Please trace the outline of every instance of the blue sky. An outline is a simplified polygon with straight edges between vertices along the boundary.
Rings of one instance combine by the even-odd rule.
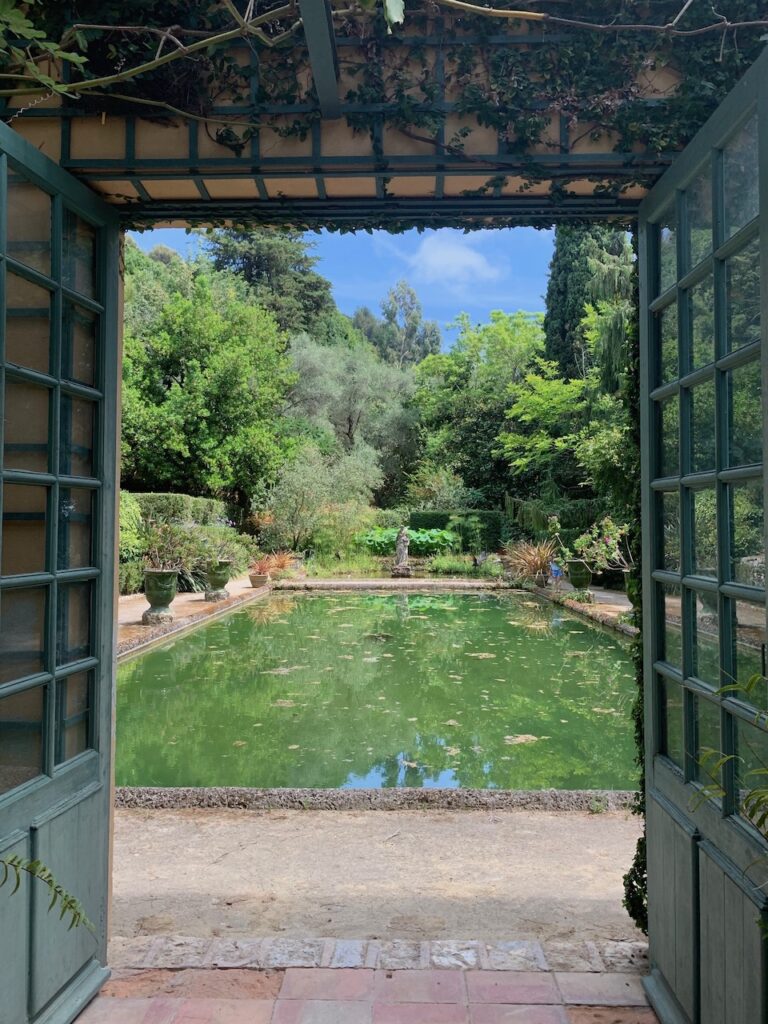
[[[448,341],[454,334],[446,329],[459,312],[466,311],[474,322],[485,322],[493,309],[543,311],[548,264],[552,254],[553,232],[528,228],[485,230],[468,233],[446,228],[421,232],[414,230],[398,235],[380,232],[341,235],[328,232],[307,235],[319,260],[316,269],[332,282],[335,300],[342,311],[350,315],[363,304],[378,313],[381,300],[397,281],[403,277],[415,288],[423,306],[425,318],[437,320]],[[133,235],[140,246],[147,250],[160,243],[186,254],[192,254],[200,243],[196,236],[186,234],[183,229],[159,229]]]

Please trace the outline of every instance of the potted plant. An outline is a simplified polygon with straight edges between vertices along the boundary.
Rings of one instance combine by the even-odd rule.
[[[506,562],[514,578],[532,581],[537,586],[545,586],[550,572],[550,565],[555,555],[557,543],[553,540],[539,542],[527,541],[520,541],[508,543],[504,548]]]
[[[226,540],[205,538],[204,545],[206,554],[205,569],[205,600],[212,602],[226,599],[230,596],[225,586],[230,578],[233,562],[231,555],[230,546]]]
[[[565,565],[569,581],[576,590],[587,590],[592,580],[592,569],[586,560],[580,554],[575,554],[563,541],[560,533],[561,527],[558,516],[550,516],[548,520],[548,530],[559,548],[560,558]]]
[[[630,571],[634,564],[628,544],[629,524],[616,524],[610,516],[606,516],[578,538],[574,543],[574,549],[592,573],[608,570],[620,570],[626,574]]]
[[[142,615],[142,623],[150,625],[173,621],[174,616],[170,606],[177,593],[178,575],[187,560],[188,548],[187,540],[180,528],[167,524],[153,524],[145,535],[144,576],[144,592],[150,607]]]
[[[252,587],[259,588],[267,585],[270,581],[270,575],[273,568],[273,557],[270,555],[265,555],[253,561],[249,568],[249,579]]]

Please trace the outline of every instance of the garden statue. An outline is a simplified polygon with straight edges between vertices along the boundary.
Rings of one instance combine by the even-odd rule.
[[[402,526],[397,534],[395,560],[392,571],[392,577],[411,577],[411,569],[408,562],[408,556],[409,538],[407,526]]]

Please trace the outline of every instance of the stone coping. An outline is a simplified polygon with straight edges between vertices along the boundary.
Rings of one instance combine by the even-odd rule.
[[[627,623],[619,622],[619,616],[614,610],[602,607],[599,601],[592,604],[588,604],[568,599],[567,593],[558,593],[537,587],[532,592],[536,595],[550,602],[563,607],[576,614],[632,638],[637,637],[641,631],[637,628]]]
[[[648,971],[647,943],[643,941],[576,941],[515,939],[496,941],[442,939],[429,941],[320,938],[217,938],[173,935],[165,936],[114,937],[109,943],[109,963],[113,968],[132,970],[165,969],[225,969],[246,968],[257,970],[323,967],[337,969],[362,968],[385,970],[425,970],[443,969],[543,972],[557,971],[620,974],[642,974]]]
[[[566,811],[591,811],[595,813],[631,809],[636,796],[634,792],[614,790],[504,790],[395,788],[389,789],[272,789],[221,787],[115,787],[115,806],[121,808],[167,809],[198,808],[228,808],[250,810],[265,810],[283,808],[302,810],[341,810],[476,809]]]
[[[529,593],[504,582],[491,579],[486,580],[460,577],[422,578],[366,578],[352,579],[327,577],[329,578],[310,578],[288,579],[277,581],[272,585],[275,590],[304,591],[324,590],[343,591],[364,590],[377,591],[420,591],[424,592],[441,591],[500,590],[519,593]]]

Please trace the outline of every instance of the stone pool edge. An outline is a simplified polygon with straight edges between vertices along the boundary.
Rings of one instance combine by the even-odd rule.
[[[323,789],[301,788],[267,789],[236,787],[116,787],[114,804],[117,808],[160,809],[206,808],[254,810],[286,809],[309,810],[347,810],[462,809],[572,811],[599,813],[632,809],[636,796],[633,791],[613,790],[506,790],[394,788],[390,789]]]

